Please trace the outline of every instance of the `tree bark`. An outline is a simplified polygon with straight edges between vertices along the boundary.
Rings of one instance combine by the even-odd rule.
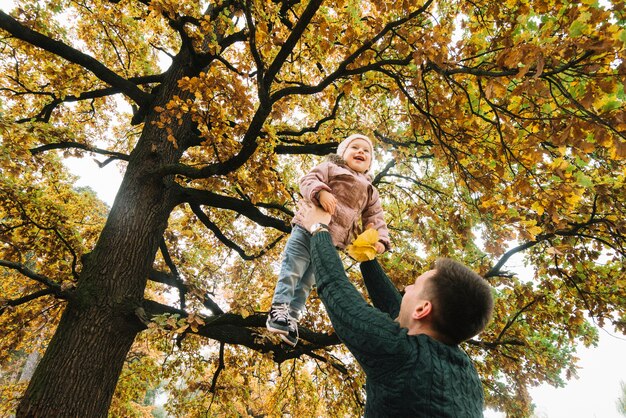
[[[134,312],[142,303],[146,284],[160,240],[167,226],[167,220],[175,202],[172,176],[163,178],[154,173],[159,165],[177,162],[180,158],[184,148],[174,146],[167,138],[167,133],[151,123],[158,115],[150,111],[147,116],[142,134],[130,157],[126,172],[105,226],[93,251],[84,258],[84,267],[80,275],[76,290],[70,299],[56,331],[17,409],[17,417],[106,417],[116,385],[127,355],[136,335],[141,330]],[[160,90],[160,95],[151,106],[164,106],[174,94],[186,99],[187,93],[179,91],[176,83],[190,68],[180,63],[185,61],[179,56],[168,72]],[[191,125],[188,119],[179,125],[176,120],[172,125],[174,136],[183,138],[190,131]]]
[[[66,310],[42,360],[36,370],[17,411],[16,417],[106,417],[107,413],[126,355],[134,340],[135,332],[118,319],[110,321],[110,313],[96,306],[83,309],[70,305]]]

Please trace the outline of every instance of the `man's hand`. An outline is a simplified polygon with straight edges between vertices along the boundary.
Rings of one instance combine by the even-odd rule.
[[[337,201],[336,197],[331,193],[326,190],[321,190],[318,194],[318,199],[322,208],[330,214],[334,215],[336,207]]]
[[[322,223],[328,225],[331,219],[331,214],[324,210],[323,208],[301,200],[299,203],[300,209],[302,210],[303,218],[303,226],[310,232],[312,225],[318,223]]]

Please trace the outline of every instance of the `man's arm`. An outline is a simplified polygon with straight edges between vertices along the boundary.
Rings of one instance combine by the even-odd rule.
[[[374,260],[364,262],[360,264],[360,268],[366,288],[375,307],[389,314],[391,318],[396,319],[399,313],[401,301],[401,295],[382,269],[378,261]]]
[[[328,232],[320,232],[311,237],[311,257],[314,268],[318,293],[325,306],[337,335],[352,353],[368,375],[373,378],[390,373],[397,369],[411,353],[413,347],[408,341],[406,334],[407,330],[402,328],[387,314],[368,304],[359,292],[349,281],[345,273],[344,268]]]

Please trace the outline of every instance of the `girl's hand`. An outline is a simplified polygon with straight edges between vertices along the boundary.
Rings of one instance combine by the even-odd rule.
[[[321,190],[318,194],[318,199],[322,208],[330,214],[334,215],[336,209],[337,201],[336,197],[331,193],[325,190]]]
[[[374,247],[379,255],[385,252],[386,248],[384,244],[382,242],[378,241],[374,244]],[[372,223],[370,223],[366,225],[366,230],[369,229],[373,229],[374,224]]]

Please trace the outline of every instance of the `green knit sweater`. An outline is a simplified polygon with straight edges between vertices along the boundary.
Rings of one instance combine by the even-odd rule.
[[[407,335],[407,328],[401,328],[395,320],[400,308],[401,296],[375,259],[361,264],[364,281],[375,307],[369,305],[347,278],[341,261],[327,231],[313,235],[310,251],[315,274],[318,293],[325,306],[336,333],[358,361],[366,375],[366,396],[365,417],[379,418],[388,417],[483,417],[483,394],[481,382],[468,356],[457,346],[450,346],[439,342],[426,335]]]

